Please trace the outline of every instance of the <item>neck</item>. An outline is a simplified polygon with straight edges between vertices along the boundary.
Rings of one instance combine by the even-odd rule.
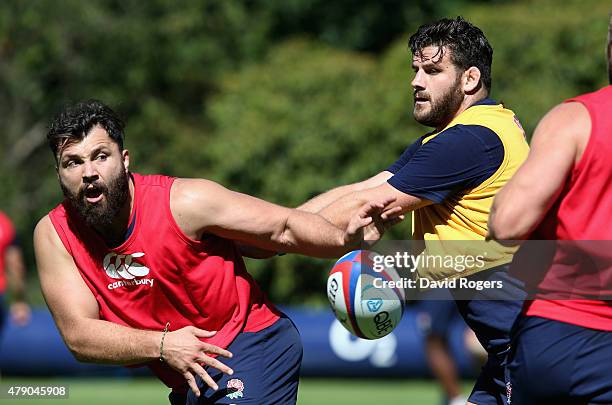
[[[446,120],[435,128],[436,132],[440,132],[450,124],[453,120],[470,107],[476,103],[488,97],[488,93],[482,88],[473,94],[465,94],[463,100],[454,115],[451,116]]]
[[[104,240],[109,247],[116,247],[120,245],[124,242],[125,235],[128,229],[131,215],[134,208],[134,184],[130,175],[129,180],[129,191],[128,198],[110,226],[106,227],[96,227],[95,230]]]

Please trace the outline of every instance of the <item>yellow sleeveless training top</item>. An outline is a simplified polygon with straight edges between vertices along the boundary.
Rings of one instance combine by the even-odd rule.
[[[422,138],[423,145],[444,131],[456,125],[479,125],[490,129],[498,136],[504,147],[503,161],[497,171],[476,187],[458,195],[449,198],[439,203],[420,208],[412,213],[413,239],[416,243],[420,240],[427,255],[458,256],[480,256],[480,264],[460,270],[438,265],[420,266],[419,277],[425,277],[433,280],[450,279],[471,274],[510,262],[515,249],[501,246],[495,242],[484,242],[487,231],[487,223],[494,197],[513,175],[527,157],[529,149],[524,132],[514,113],[500,104],[498,105],[474,105],[463,112],[450,122],[443,130]]]

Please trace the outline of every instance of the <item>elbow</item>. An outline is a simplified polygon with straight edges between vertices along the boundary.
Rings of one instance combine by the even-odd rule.
[[[83,339],[75,332],[69,332],[64,334],[63,335],[64,341],[67,347],[76,360],[80,362],[90,362],[91,360],[87,355],[86,348],[87,346]]]
[[[69,339],[65,339],[66,346],[67,346],[69,350],[72,354],[75,359],[80,362],[86,362],[86,357],[81,348],[79,344],[73,340]]]
[[[69,347],[69,349],[72,354],[77,361],[83,363],[98,363],[98,361],[97,361],[88,355],[88,354],[83,348],[75,349]]]
[[[519,232],[512,232],[511,230],[505,231],[496,231],[494,230],[490,232],[490,239],[496,240],[501,244],[510,246],[520,244],[522,240],[526,239],[525,235]]]
[[[518,218],[510,212],[505,212],[501,210],[496,213],[497,214],[491,216],[491,220],[489,222],[489,232],[490,238],[499,241],[520,241],[526,239],[529,233],[529,229],[521,218]]]
[[[87,363],[89,359],[81,353],[76,351],[71,350],[71,352],[76,360],[79,362],[83,363]]]

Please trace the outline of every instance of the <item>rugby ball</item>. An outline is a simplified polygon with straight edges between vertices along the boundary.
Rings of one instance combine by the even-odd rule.
[[[332,310],[339,321],[351,334],[364,339],[376,339],[381,338],[391,333],[401,320],[403,314],[404,292],[401,288],[388,287],[394,283],[383,283],[383,281],[399,281],[399,276],[395,269],[386,267],[382,268],[373,265],[377,253],[365,250],[356,250],[348,253],[338,260],[330,271],[327,283],[327,294]]]

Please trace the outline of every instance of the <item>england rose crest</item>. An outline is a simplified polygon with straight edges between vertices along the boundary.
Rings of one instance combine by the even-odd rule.
[[[226,396],[227,397],[231,399],[242,398],[243,396],[244,385],[242,381],[239,379],[230,379],[227,384],[227,388],[229,392]]]

